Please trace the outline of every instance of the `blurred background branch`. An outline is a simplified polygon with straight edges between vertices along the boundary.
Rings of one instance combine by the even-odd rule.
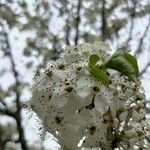
[[[8,108],[3,110],[0,110],[0,112],[6,115],[10,116],[14,118],[16,122],[19,134],[19,140],[18,140],[21,144],[22,150],[26,150],[28,149],[27,146],[24,134],[24,131],[22,125],[21,108],[20,93],[20,89],[19,91],[20,85],[19,78],[19,74],[16,69],[15,63],[13,57],[13,56],[10,45],[9,41],[8,34],[5,30],[5,29],[2,23],[0,24],[3,31],[3,35],[5,39],[5,43],[6,45],[5,49],[3,49],[8,58],[10,59],[12,71],[13,76],[15,80],[15,83],[14,83],[16,87],[15,94],[16,95],[15,100],[16,106],[16,110],[15,112],[11,112]]]

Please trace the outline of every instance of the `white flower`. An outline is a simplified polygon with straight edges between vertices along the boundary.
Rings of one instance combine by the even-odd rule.
[[[76,122],[77,118],[76,111],[78,110],[79,106],[76,100],[76,96],[72,94],[67,102],[64,106],[59,108],[59,109],[56,107],[51,105],[47,105],[47,109],[46,113],[45,118],[43,121],[46,129],[49,131],[50,128],[50,132],[52,130],[56,132],[56,131],[61,132],[65,132],[65,130],[69,128],[71,129],[72,127],[73,126],[77,124]]]
[[[144,96],[140,89],[140,81],[135,82],[129,81],[127,77],[121,75],[116,71],[109,69],[106,71],[110,80],[109,85],[104,85],[94,78],[89,70],[89,59],[91,55],[95,54],[99,56],[100,60],[96,65],[104,62],[109,56],[108,51],[111,49],[108,45],[102,42],[96,42],[92,45],[87,43],[76,47],[68,47],[61,58],[50,64],[44,72],[41,72],[34,77],[34,83],[32,89],[32,98],[30,102],[30,105],[33,111],[37,114],[43,125],[45,130],[56,137],[62,149],[71,149],[75,150],[83,148],[93,149],[93,148],[109,150],[113,142],[115,148],[124,149],[124,148],[128,149],[128,145],[130,145],[130,150],[134,149],[135,145],[140,148],[146,147],[148,142],[146,143],[146,138],[149,138],[150,134],[150,124],[147,120],[146,116],[146,112],[144,108]],[[80,147],[76,146],[80,143]]]
[[[97,111],[97,110],[93,108],[94,109],[88,110],[90,109],[84,109],[79,112],[79,116],[81,119],[81,124],[82,124],[79,130],[83,135],[84,136],[84,140],[82,144],[83,147],[87,147],[92,148],[100,147],[106,145],[107,139],[106,141],[107,124],[105,124],[103,118],[102,114]]]
[[[74,87],[70,85],[65,86],[61,84],[60,86],[52,89],[53,90],[53,94],[51,96],[51,104],[55,106],[56,107],[61,107],[65,105],[69,99],[69,96],[73,94],[71,93],[74,93]]]

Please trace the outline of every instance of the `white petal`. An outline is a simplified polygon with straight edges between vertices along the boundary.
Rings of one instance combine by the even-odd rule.
[[[117,110],[122,109],[124,102],[123,104],[124,101],[119,100],[117,96],[113,97],[113,99],[111,101],[111,106],[110,104],[111,113],[112,111],[115,115],[116,111],[119,111]]]
[[[90,105],[92,103],[93,95],[91,94],[87,95],[89,96],[83,97],[79,97],[78,101],[79,103],[80,108],[83,107]]]
[[[91,117],[92,115],[91,119],[93,123],[98,125],[98,126],[102,125],[103,117],[103,115],[96,109],[94,108],[90,111]]]
[[[78,101],[78,96],[74,95],[76,94],[71,94],[71,92],[68,96],[68,100],[66,104],[62,109],[63,109],[63,114],[66,116],[68,116],[69,114],[70,118],[71,118],[73,114],[77,113],[76,112],[80,107]]]
[[[90,114],[90,110],[88,109],[82,109],[78,114],[79,118],[80,116],[81,123],[83,123],[85,125],[89,123],[90,120],[91,122]]]
[[[63,91],[59,93],[53,93],[51,99],[51,104],[57,107],[61,107],[65,105],[66,104],[68,99],[68,95]]]
[[[72,131],[68,130],[68,129],[64,131],[66,132],[61,132],[59,140],[59,142],[62,148],[63,146],[65,150],[66,149],[72,149],[73,150],[73,149],[77,150],[81,149],[77,147],[78,144],[81,138],[78,134],[78,133],[75,129],[73,132],[73,128],[72,126]]]
[[[77,82],[77,94],[82,97],[86,97],[87,96],[91,93],[91,88],[93,85],[91,82],[90,78],[87,76],[83,76],[85,77],[81,77]]]
[[[101,95],[95,97],[94,104],[95,104],[95,108],[102,114],[106,113],[106,110],[107,112],[110,105],[110,102],[107,97],[101,94]]]

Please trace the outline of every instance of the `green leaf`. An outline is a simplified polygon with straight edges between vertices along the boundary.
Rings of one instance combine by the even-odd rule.
[[[128,61],[129,63],[130,61],[130,63],[133,67],[135,69],[135,73],[136,77],[138,77],[139,71],[138,64],[136,58],[130,54],[126,52],[125,51],[125,56]]]
[[[92,66],[96,65],[96,64],[100,59],[100,57],[98,55],[94,54],[90,56],[89,61],[89,65]]]
[[[115,53],[114,53],[104,65],[107,68],[113,69],[119,71],[122,75],[126,75],[129,79],[134,81],[138,76],[139,72],[137,61],[135,57],[126,52],[117,52]]]
[[[97,80],[106,85],[108,85],[110,82],[108,75],[103,71],[100,69],[96,67],[90,67],[90,71],[91,75],[97,79]]]

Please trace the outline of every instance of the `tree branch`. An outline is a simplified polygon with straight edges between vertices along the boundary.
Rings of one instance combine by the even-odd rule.
[[[16,93],[16,98],[15,102],[16,102],[17,111],[15,113],[15,117],[14,117],[16,121],[19,134],[19,141],[21,144],[22,150],[28,150],[24,134],[23,128],[21,124],[22,120],[21,115],[21,107],[20,96],[19,87],[20,85],[18,72],[17,72],[15,64],[12,53],[9,41],[8,34],[5,30],[5,29],[2,23],[0,25],[2,26],[3,30],[3,34],[5,38],[6,47],[5,51],[7,51],[6,53],[10,60],[12,68],[12,73],[14,77],[15,81],[15,84],[17,88]],[[1,113],[4,113],[9,115],[10,116],[11,116],[10,112],[8,110],[6,111],[7,110],[3,111],[1,109]]]
[[[149,17],[149,21],[146,27],[142,37],[140,38],[139,43],[137,49],[137,50],[134,55],[137,56],[142,52],[142,48],[144,40],[147,35],[150,28],[150,15]]]
[[[141,76],[145,73],[146,73],[147,70],[150,66],[150,62],[147,63],[147,64],[140,73],[139,75]]]
[[[0,112],[1,114],[9,116],[14,118],[15,120],[15,113],[10,111],[11,110],[5,109],[1,109],[0,107]]]
[[[6,104],[3,100],[0,100],[0,103],[6,108],[8,108]]]
[[[70,34],[70,28],[71,30],[70,25],[70,19],[69,21],[70,18],[70,14],[66,20],[66,38],[65,36],[66,45],[69,46],[70,44],[69,40]]]
[[[132,34],[134,26],[134,20],[136,13],[136,11],[135,13],[137,2],[135,1],[137,0],[133,1],[134,5],[133,8],[130,8],[127,0],[126,0],[126,4],[128,8],[130,11],[130,15],[131,25],[130,26],[128,38],[126,42],[125,42],[128,46],[128,44],[131,40],[132,38]]]
[[[106,15],[105,8],[106,10],[105,6],[106,2],[105,0],[102,0],[102,12],[101,16],[102,24],[101,28],[102,34],[102,39],[104,42],[107,37],[107,24]]]
[[[75,21],[75,26],[76,32],[74,42],[76,47],[77,44],[78,46],[79,34],[79,25],[81,20],[80,13],[82,2],[81,0],[78,0],[77,11],[76,15],[77,14]]]

